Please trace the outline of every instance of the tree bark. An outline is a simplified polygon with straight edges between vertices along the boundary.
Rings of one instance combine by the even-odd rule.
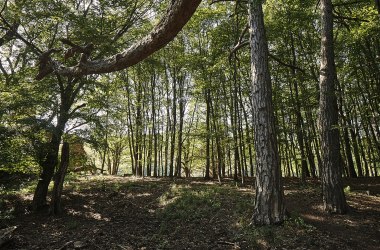
[[[172,108],[172,114],[173,120],[171,128],[171,138],[170,157],[169,176],[169,177],[173,177],[174,176],[175,152],[176,132],[177,118],[177,89],[176,84],[177,86],[176,77],[176,69],[174,69],[174,74],[172,86],[173,93]]]
[[[60,113],[58,119],[57,124],[51,136],[52,136],[50,142],[47,146],[48,148],[48,152],[45,159],[41,164],[42,170],[33,198],[32,205],[34,211],[41,210],[46,204],[46,200],[48,191],[48,187],[53,176],[58,161],[58,157],[59,147],[63,133],[64,129],[69,118],[69,111],[72,104],[74,100],[75,96],[72,83],[68,83],[70,84],[64,89],[62,88],[60,93],[61,97]]]
[[[300,149],[301,157],[301,180],[304,185],[306,182],[306,177],[310,177],[310,173],[308,167],[305,151],[304,138],[304,128],[303,119],[301,111],[301,106],[299,94],[298,82],[296,68],[296,52],[295,50],[293,34],[290,34],[291,45],[292,61],[292,65],[291,74],[293,79],[294,95],[295,112],[296,118],[296,133],[298,144]],[[290,88],[292,94],[292,85]]]
[[[181,179],[182,170],[181,166],[182,162],[182,158],[183,140],[183,129],[185,110],[185,102],[184,91],[186,78],[187,77],[183,76],[178,78],[179,90],[179,119],[178,140],[178,146],[177,159],[176,176]]]
[[[337,213],[341,214],[346,213],[348,208],[343,190],[342,181],[342,165],[340,154],[339,132],[338,125],[338,110],[337,99],[335,91],[336,72],[334,58],[333,31],[333,21],[332,4],[331,0],[321,0],[321,23],[322,27],[321,40],[321,55],[320,78],[320,115],[319,119],[321,132],[321,149],[322,165],[321,169],[323,202],[325,211],[331,213]]]
[[[62,147],[61,156],[61,163],[60,161],[59,167],[55,175],[53,191],[52,192],[52,197],[50,207],[50,214],[54,215],[58,215],[62,213],[61,200],[61,196],[63,188],[64,179],[69,165],[69,154],[70,156],[69,144],[68,142],[64,142]]]
[[[153,168],[153,176],[156,177],[157,177],[158,162],[158,137],[157,133],[158,129],[156,127],[156,105],[155,98],[156,78],[156,74],[154,71],[151,81],[151,104],[152,120],[153,142],[154,157]]]
[[[272,101],[272,90],[271,81],[268,64],[268,46],[265,34],[264,20],[261,2],[261,0],[249,0],[249,18],[250,36],[251,58],[251,68],[253,87],[253,115],[254,141],[256,152],[256,194],[253,218],[254,225],[266,225],[282,223],[285,218],[284,196],[281,175],[280,161],[279,157],[277,140],[275,132],[275,122]]]
[[[58,154],[60,141],[61,140],[62,132],[60,131],[55,131],[57,132],[52,134],[52,138],[50,142],[47,147],[49,147],[47,156],[41,165],[42,169],[33,198],[32,205],[34,211],[38,211],[47,205],[46,202],[48,187],[52,178],[54,174],[55,167],[57,163]]]
[[[206,159],[205,176],[204,176],[206,180],[209,179],[210,179],[210,156],[210,145],[211,129],[210,118],[211,114],[210,107],[211,106],[210,103],[211,102],[210,91],[208,87],[203,91],[205,91],[206,111]]]

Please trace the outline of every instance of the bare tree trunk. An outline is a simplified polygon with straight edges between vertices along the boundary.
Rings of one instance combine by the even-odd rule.
[[[283,191],[280,163],[277,140],[275,132],[275,122],[272,101],[272,90],[270,74],[268,64],[268,45],[266,40],[263,14],[261,0],[249,0],[249,7],[250,44],[251,50],[251,68],[253,88],[253,114],[254,140],[256,152],[256,192],[255,205],[253,215],[253,223],[257,225],[281,224],[285,218],[284,196]]]
[[[75,81],[68,82],[66,89],[62,82],[58,79],[59,84],[60,88],[60,93],[61,103],[59,109],[60,109],[57,124],[52,134],[52,137],[49,144],[47,145],[48,151],[45,160],[41,164],[42,170],[34,195],[32,204],[33,210],[37,211],[43,208],[46,204],[46,199],[48,191],[48,187],[53,176],[58,160],[58,155],[60,142],[67,122],[69,118],[69,111],[75,99],[77,92],[74,88]],[[77,88],[80,88],[80,84]]]
[[[340,154],[339,132],[338,125],[338,110],[337,99],[335,91],[336,72],[334,58],[333,31],[333,21],[332,4],[331,0],[321,0],[321,22],[322,26],[321,43],[321,56],[320,79],[320,117],[319,119],[321,132],[322,174],[322,187],[324,210],[330,213],[337,213],[341,214],[346,213],[348,208],[343,190],[342,181],[342,164]]]
[[[205,90],[206,111],[206,160],[205,175],[205,179],[210,179],[210,173],[209,175],[210,169],[210,145],[210,139],[211,129],[210,122],[211,108],[210,101],[211,103],[210,91],[207,87]]]
[[[177,159],[176,176],[180,178],[181,178],[182,170],[181,166],[182,162],[182,158],[183,140],[183,129],[185,110],[185,98],[184,100],[185,77],[183,76],[178,79],[179,91],[179,120],[178,141],[178,146]]]
[[[156,120],[156,106],[155,97],[156,77],[156,73],[153,73],[153,76],[151,80],[151,104],[152,120],[153,142],[154,140],[153,147],[154,153],[153,172],[153,176],[156,177],[157,177],[158,160],[158,140]]]
[[[176,73],[174,68],[173,84],[172,86],[173,92],[172,111],[173,123],[172,121],[171,138],[170,158],[169,175],[171,177],[173,177],[174,173],[175,155],[175,147],[176,135],[177,115],[177,91],[176,84],[177,86],[176,77]]]
[[[49,150],[45,160],[41,165],[42,167],[42,172],[39,179],[34,195],[32,204],[33,210],[37,211],[40,210],[47,205],[46,200],[48,191],[48,187],[52,178],[54,174],[55,167],[57,163],[58,154],[59,150],[59,146],[62,134],[61,130],[56,132],[58,133],[53,133],[52,138],[49,144],[48,143]]]
[[[301,112],[301,106],[299,94],[298,83],[296,68],[296,53],[294,43],[293,34],[290,34],[291,46],[292,59],[292,63],[293,67],[292,68],[291,73],[293,80],[293,84],[295,97],[294,98],[296,120],[296,133],[298,144],[300,149],[301,157],[301,179],[302,183],[306,184],[306,177],[310,177],[310,173],[308,167],[305,151],[304,138],[304,129],[303,118]],[[290,86],[290,91],[292,92],[292,86]]]
[[[54,215],[58,215],[62,213],[61,200],[61,196],[63,188],[64,179],[69,165],[69,152],[70,152],[69,148],[69,144],[68,142],[64,142],[62,147],[61,156],[61,161],[59,165],[59,167],[55,175],[53,191],[52,192],[52,197],[50,207],[50,214]]]

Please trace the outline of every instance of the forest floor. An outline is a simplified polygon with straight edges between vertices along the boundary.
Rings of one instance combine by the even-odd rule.
[[[321,211],[321,193],[319,181],[309,179],[307,185],[300,185],[298,179],[285,178],[286,205],[290,216],[282,226],[255,227],[249,224],[252,214],[254,196],[253,179],[246,180],[246,185],[237,184],[230,180],[225,180],[221,185],[215,181],[206,181],[196,178],[186,179],[146,178],[94,176],[70,179],[66,182],[63,196],[64,214],[58,217],[50,216],[45,213],[36,214],[30,213],[28,209],[32,196],[27,188],[12,192],[3,192],[0,204],[0,229],[12,226],[17,226],[12,240],[5,245],[4,249],[117,249],[121,250],[130,249],[342,249],[380,249],[380,178],[345,179],[345,183],[347,199],[351,209],[347,215],[327,215]]]

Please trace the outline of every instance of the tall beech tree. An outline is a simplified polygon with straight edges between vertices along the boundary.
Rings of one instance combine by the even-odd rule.
[[[333,21],[333,8],[331,0],[321,0],[321,23],[322,27],[321,34],[321,55],[320,78],[320,116],[319,118],[321,134],[321,149],[322,165],[321,170],[323,202],[325,211],[332,213],[337,213],[342,214],[347,212],[348,206],[345,197],[342,184],[342,160],[340,152],[339,132],[338,123],[338,110],[337,97],[335,92],[337,77],[335,65],[334,52]]]

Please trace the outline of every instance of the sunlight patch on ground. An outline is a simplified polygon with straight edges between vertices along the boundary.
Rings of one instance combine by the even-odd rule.
[[[238,191],[244,193],[249,193],[254,194],[255,193],[253,189],[251,188],[246,188],[240,187],[239,186]]]
[[[110,220],[110,218],[104,217],[99,213],[93,212],[92,211],[80,212],[73,209],[70,209],[66,212],[69,214],[75,216],[82,217],[90,219],[92,219],[100,221],[104,221],[109,222]],[[89,209],[90,207],[85,205],[84,208]]]
[[[138,194],[132,195],[135,197],[145,197],[153,195],[150,193],[145,192],[145,193]]]
[[[102,217],[102,215],[98,213],[92,212],[88,212],[84,214],[87,218],[91,218],[96,220],[109,222],[110,220],[110,218],[104,217]]]
[[[192,181],[189,183],[193,184],[208,185],[216,185],[219,184],[213,181]]]
[[[323,217],[311,214],[302,214],[302,218],[303,217],[306,219],[314,221],[323,221],[324,219]]]
[[[175,184],[171,184],[169,190],[163,194],[158,198],[160,208],[161,207],[165,207],[173,203],[178,199],[180,198],[184,191],[185,190],[189,189],[192,187],[189,185],[180,185],[173,183]]]

